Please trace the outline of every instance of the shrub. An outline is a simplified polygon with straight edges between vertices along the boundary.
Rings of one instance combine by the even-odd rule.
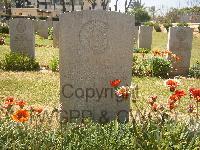
[[[154,23],[154,28],[156,31],[157,32],[161,32],[161,29],[158,23],[156,23],[155,25]]]
[[[49,64],[49,68],[54,72],[58,71],[59,69],[59,59],[57,57],[53,57],[53,59],[51,60]]]
[[[169,32],[169,28],[173,26],[172,23],[164,23],[163,25],[167,31],[168,32]]]
[[[139,59],[139,57],[137,56],[133,56],[133,60],[132,71],[132,75],[135,76],[141,76],[139,77],[144,76],[150,76],[151,74],[150,65],[148,59],[142,58],[144,59]]]
[[[149,53],[151,50],[152,49],[144,48],[135,48],[132,50],[136,53]]]
[[[0,62],[0,67],[2,70],[11,71],[29,71],[38,70],[39,68],[39,63],[35,61],[36,60],[25,55],[17,53],[9,53],[11,54],[6,54],[4,59]]]
[[[49,28],[48,29],[48,39],[52,40],[53,38],[53,27]]]
[[[168,77],[169,72],[172,66],[172,63],[168,60],[162,57],[151,57],[153,58],[149,59],[152,73],[152,75],[156,77],[160,77],[164,78]]]
[[[0,25],[0,33],[5,34],[9,34],[9,28],[7,24],[3,23],[1,24]]]
[[[154,23],[152,22],[145,22],[144,25],[147,26],[154,26]]]
[[[189,73],[189,74],[191,77],[200,78],[200,62],[197,61],[196,64],[195,64],[190,68]]]
[[[199,24],[198,28],[199,34],[200,32],[200,26]]]
[[[185,22],[181,23],[178,23],[177,26],[180,27],[188,27],[189,25]]]

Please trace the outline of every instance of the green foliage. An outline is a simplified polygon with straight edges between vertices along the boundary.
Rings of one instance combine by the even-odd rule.
[[[27,124],[18,124],[11,122],[0,120],[0,149],[38,149],[42,150],[49,149],[84,149],[82,150],[95,149],[99,150],[102,149],[106,150],[129,149],[142,149],[146,150],[169,149],[199,149],[200,144],[200,135],[199,128],[196,129],[195,125],[190,125],[186,123],[177,122],[173,121],[164,121],[163,123],[159,123],[153,120],[145,120],[138,122],[134,120],[127,124],[121,124],[114,121],[106,125],[102,125],[97,123],[89,122],[79,125],[71,123],[62,124],[61,126],[55,129],[50,125],[44,125],[40,123],[36,124],[36,126],[30,126]],[[195,131],[192,130],[193,127]]]
[[[154,30],[155,28],[156,32],[161,32],[161,28],[159,24],[157,23],[154,24]]]
[[[135,48],[132,50],[136,53],[149,53],[151,50],[152,49],[144,48]]]
[[[36,60],[25,55],[17,53],[9,53],[11,54],[6,54],[4,58],[0,63],[0,69],[8,71],[29,71],[38,70],[39,68],[39,63],[35,61]]]
[[[150,64],[148,60],[149,59],[146,59],[142,58],[144,59],[139,59],[139,57],[134,55],[133,58],[132,73],[133,76],[138,76],[140,77],[145,76],[149,76],[151,75],[151,71]]]
[[[49,68],[54,72],[58,71],[59,69],[59,59],[57,57],[53,57],[53,59],[51,60],[49,64]]]
[[[135,16],[136,25],[137,24],[138,24],[142,22],[146,22],[150,20],[151,18],[147,11],[146,12],[145,8],[141,7],[137,8],[135,8],[131,9],[129,13],[132,14],[136,15]]]
[[[190,68],[189,73],[190,77],[199,78],[200,78],[200,62],[197,61],[196,64],[195,64]]]
[[[39,19],[42,20],[47,20],[48,17],[42,16],[40,16]]]
[[[49,28],[48,29],[48,39],[53,40],[53,27]]]
[[[180,27],[188,27],[189,25],[185,22],[181,23],[178,23],[177,26]]]
[[[163,25],[167,31],[168,32],[169,32],[169,28],[173,26],[172,23],[164,23]]]
[[[147,26],[154,26],[154,23],[152,22],[145,22],[144,25]]]
[[[4,23],[0,23],[0,33],[5,34],[9,34],[9,29],[8,25]]]
[[[168,77],[169,72],[172,66],[171,62],[168,60],[162,57],[152,57],[150,60],[150,64],[152,72],[152,75],[156,77],[160,77],[164,78]]]

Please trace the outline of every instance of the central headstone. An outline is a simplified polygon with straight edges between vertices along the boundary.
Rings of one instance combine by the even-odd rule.
[[[22,53],[34,58],[35,56],[35,43],[34,28],[33,21],[29,19],[19,18],[15,18],[10,21],[10,47],[12,52],[15,52]]]
[[[112,80],[119,79],[122,81],[121,85],[130,86],[131,82],[132,49],[134,37],[134,27],[135,23],[134,16],[132,16],[114,12],[100,11],[82,11],[76,12],[62,14],[60,18],[60,56],[61,94],[60,98],[61,104],[61,118],[68,121],[79,120],[89,117],[98,122],[104,122],[112,120],[118,117],[120,122],[128,121],[130,106],[130,96],[126,99],[122,99],[115,95],[115,90],[111,87],[110,82]]]

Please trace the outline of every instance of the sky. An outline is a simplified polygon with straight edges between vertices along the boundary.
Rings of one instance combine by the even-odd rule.
[[[163,13],[170,9],[172,7],[180,8],[183,7],[192,6],[192,1],[194,6],[194,4],[199,4],[200,7],[200,0],[142,0],[142,3],[147,7],[155,6],[159,13]],[[118,0],[118,10],[119,8],[122,13],[124,10],[124,8],[125,0]],[[114,8],[114,7],[116,0],[111,0],[111,4],[110,5],[113,10]]]

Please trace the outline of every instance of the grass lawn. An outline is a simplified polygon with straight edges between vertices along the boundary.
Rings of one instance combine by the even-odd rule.
[[[54,107],[58,106],[59,98],[59,73],[45,72],[4,72],[0,71],[0,97],[13,96],[22,99],[27,100],[29,104],[34,105],[40,105]],[[159,97],[159,102],[166,102],[169,95],[163,83],[164,79],[146,77],[144,78],[133,77],[133,82],[139,85],[139,96],[138,101],[140,101],[140,106],[145,109],[146,105],[145,101],[150,95],[157,94]],[[48,65],[53,56],[58,56],[58,52],[59,50],[52,47],[52,40],[43,39],[36,35],[36,60],[42,65]],[[152,45],[153,49],[166,49],[167,39],[167,33],[159,33],[153,32],[153,43]],[[193,43],[192,55],[191,64],[198,60],[200,61],[200,37],[198,38],[194,38]],[[200,87],[200,80],[186,79],[181,79],[182,84],[181,88],[187,90],[190,86],[195,87]],[[6,37],[6,46],[0,46],[0,59],[2,59],[5,54],[9,52],[9,37]],[[182,102],[185,104],[184,106],[189,103],[186,101]]]

